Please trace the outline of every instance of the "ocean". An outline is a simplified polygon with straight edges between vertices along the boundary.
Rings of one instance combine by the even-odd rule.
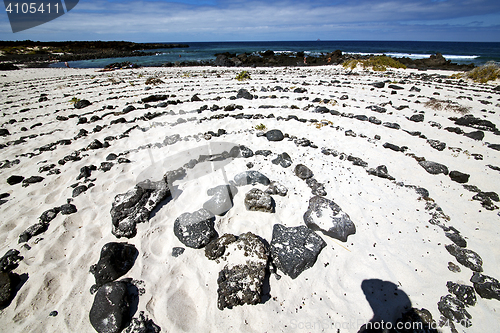
[[[446,59],[456,63],[481,65],[490,61],[500,62],[500,43],[486,42],[427,42],[405,41],[316,41],[238,42],[198,42],[186,43],[189,47],[183,48],[147,50],[150,52],[155,52],[155,56],[144,56],[120,58],[112,58],[78,61],[70,62],[70,66],[76,68],[102,68],[111,63],[128,61],[143,66],[160,66],[167,62],[198,61],[215,60],[215,54],[227,52],[239,54],[245,52],[250,53],[269,50],[276,52],[303,52],[308,56],[315,56],[339,50],[345,53],[362,54],[373,54],[377,55],[384,54],[395,57],[427,58],[431,55],[440,52]],[[51,67],[64,67],[63,63],[51,64]]]

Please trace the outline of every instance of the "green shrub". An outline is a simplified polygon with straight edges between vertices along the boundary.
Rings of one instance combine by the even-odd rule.
[[[388,67],[393,68],[401,68],[406,69],[407,67],[405,65],[394,59],[384,55],[381,56],[375,56],[368,59],[362,60],[357,60],[353,59],[347,61],[342,64],[344,68],[348,68],[352,70],[355,69],[358,64],[361,64],[364,69],[371,67],[375,71],[386,71]]]
[[[500,76],[500,69],[499,65],[493,62],[489,62],[482,66],[475,68],[467,73],[467,77],[471,78],[476,82],[485,83],[491,80],[497,80]]]
[[[80,101],[80,99],[76,97],[73,97],[68,103],[74,104]]]
[[[266,130],[266,126],[265,125],[261,123],[261,124],[258,125],[254,128],[261,131],[262,131]]]
[[[239,81],[243,81],[249,79],[251,79],[250,75],[247,71],[243,71],[239,73],[236,77],[237,80]]]

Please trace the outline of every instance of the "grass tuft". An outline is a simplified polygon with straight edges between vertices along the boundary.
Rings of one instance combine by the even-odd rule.
[[[243,71],[241,72],[237,75],[235,79],[239,81],[243,81],[249,79],[251,79],[250,75],[247,71]]]
[[[473,69],[467,73],[467,77],[470,78],[476,82],[485,83],[491,80],[495,80],[500,78],[500,67],[497,63],[493,62],[489,62],[484,65]]]
[[[262,124],[260,124],[256,126],[255,127],[256,130],[264,131],[266,130],[266,126],[265,125],[261,123]]]
[[[425,106],[434,110],[439,111],[451,111],[456,112],[462,114],[466,114],[470,112],[471,107],[469,107],[463,106],[455,102],[435,99],[431,98],[430,100],[424,103]]]

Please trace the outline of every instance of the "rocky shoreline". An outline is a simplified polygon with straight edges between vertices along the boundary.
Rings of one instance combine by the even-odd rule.
[[[123,41],[113,41],[109,42],[97,41],[53,42],[11,41],[0,41],[0,69],[15,69],[22,65],[29,67],[48,67],[51,63],[95,59],[139,56],[154,55],[154,52],[147,52],[146,50],[169,48],[185,48],[190,46],[185,44],[140,43],[127,42]]]
[[[21,66],[26,67],[49,67],[50,63],[83,60],[155,55],[153,53],[146,50],[166,48],[184,48],[190,46],[183,44],[136,43],[128,42],[33,42],[29,41],[19,42],[6,42],[0,41],[0,70],[12,70],[17,69]],[[269,50],[256,53],[229,53],[215,54],[216,60],[165,62],[161,67],[197,67],[206,66],[229,67],[285,67],[308,66],[338,65],[351,60],[364,60],[374,56],[343,53],[340,49],[317,56],[305,56],[304,52],[288,53],[276,53]],[[422,70],[453,70],[466,71],[474,68],[474,64],[457,64],[445,59],[439,52],[425,59],[411,59],[407,57],[393,58],[408,68]],[[140,66],[126,62],[121,67],[136,68]],[[105,67],[120,67],[120,62],[111,64]]]
[[[295,54],[283,53],[276,53],[270,50],[256,54],[243,53],[238,55],[229,53],[216,54],[216,59],[212,64],[216,66],[227,67],[274,67],[297,66],[312,66],[339,65],[351,60],[366,60],[374,55],[364,55],[343,53],[340,49],[320,56],[306,57],[302,51]],[[449,60],[446,60],[440,52],[425,59],[411,59],[407,57],[399,58],[393,58],[409,68],[413,69],[426,70],[430,69],[437,70],[469,70],[475,67],[473,64],[464,65],[453,63]],[[177,65],[183,66],[182,63],[173,64],[169,63],[164,65],[166,67]],[[193,65],[193,63],[186,63],[186,65]]]

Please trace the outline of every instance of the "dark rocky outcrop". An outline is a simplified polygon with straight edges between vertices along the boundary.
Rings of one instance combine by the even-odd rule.
[[[442,142],[438,140],[436,140],[428,139],[427,142],[433,148],[439,151],[443,151],[446,147],[446,143]]]
[[[148,103],[162,101],[168,99],[169,95],[157,94],[159,95],[151,95],[140,100],[144,103]]]
[[[138,184],[131,190],[126,193],[117,195],[112,203],[112,207],[110,212],[112,220],[112,234],[119,238],[124,237],[130,238],[135,236],[136,232],[136,224],[147,221],[152,210],[162,201],[170,195],[170,191],[165,181],[162,180],[154,182],[147,180]]]
[[[211,241],[205,248],[205,255],[208,259],[213,260],[217,259],[223,256],[228,245],[235,242],[238,238],[234,235],[230,234],[225,234],[218,238]]]
[[[114,281],[127,273],[132,267],[138,254],[137,250],[133,244],[123,243],[112,242],[105,244],[101,250],[99,261],[90,267],[90,272],[94,275],[96,283],[95,287],[99,288],[106,283]]]
[[[384,88],[385,86],[385,82],[374,82],[376,83],[371,83],[370,85],[377,88]]]
[[[201,248],[208,244],[211,240],[217,237],[217,233],[214,227],[214,223],[215,219],[209,211],[205,209],[201,209],[192,213],[183,213],[174,221],[174,233],[176,236],[185,246],[197,249]]]
[[[326,235],[340,240],[346,242],[349,235],[355,234],[356,230],[355,226],[348,215],[334,202],[326,198],[320,196],[316,196],[310,199],[308,209],[304,215],[304,221],[307,226],[313,230],[318,230]]]
[[[273,228],[273,234],[271,244],[271,254],[272,260],[278,269],[293,279],[297,278],[303,271],[311,267],[315,264],[317,257],[321,251],[326,245],[322,238],[306,226],[290,227],[286,227],[276,223]]]

